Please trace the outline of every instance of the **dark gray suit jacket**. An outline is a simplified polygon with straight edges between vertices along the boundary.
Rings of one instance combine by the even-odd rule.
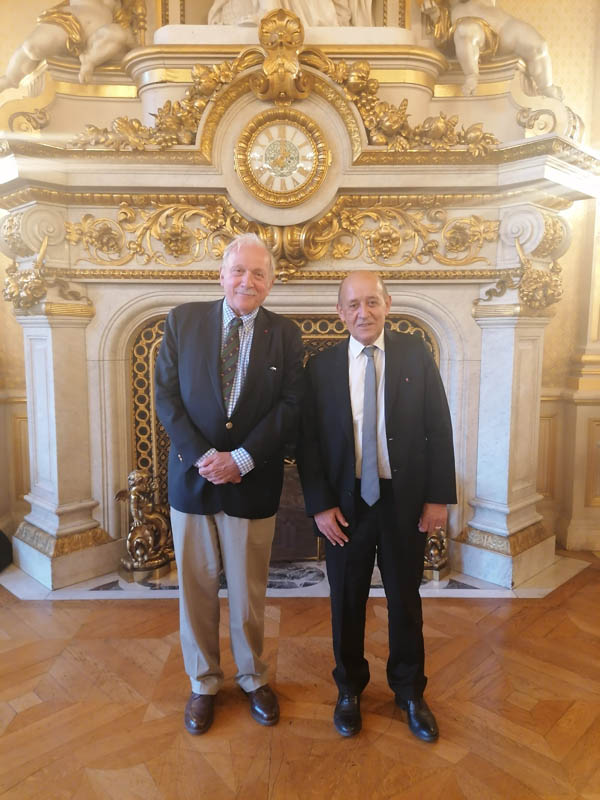
[[[436,365],[421,339],[416,336],[385,331],[385,405],[387,442],[395,504],[399,524],[416,528],[424,502],[445,504],[457,502],[451,421],[444,388]],[[306,381],[301,430],[297,453],[298,464],[305,497],[306,510],[309,516],[338,505],[348,521],[353,522],[355,506],[355,452],[348,370],[348,338],[337,345],[311,358],[305,370]]]
[[[231,416],[227,416],[220,383],[220,352],[222,317],[222,300],[214,302],[184,304],[173,309],[167,317],[164,336],[156,363],[155,392],[157,413],[171,440],[169,459],[169,503],[179,511],[197,514],[212,514],[223,511],[231,516],[247,518],[263,518],[273,515],[278,508],[283,477],[283,458],[285,445],[295,441],[301,400],[303,347],[299,330],[292,321],[261,307],[256,318],[247,373],[241,395]],[[194,462],[213,446],[219,451],[230,451],[243,446],[252,456],[256,467],[237,484],[215,485],[200,477]]]

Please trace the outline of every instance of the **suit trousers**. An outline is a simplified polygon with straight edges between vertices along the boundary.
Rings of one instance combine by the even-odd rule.
[[[264,611],[270,556],[275,527],[275,516],[261,519],[248,519],[232,517],[222,512],[212,515],[187,514],[171,508],[171,519],[179,582],[180,637],[185,669],[190,678],[192,691],[199,694],[216,694],[223,682],[223,672],[220,665],[219,635],[220,607],[218,595],[221,569],[225,572],[228,594],[230,643],[237,669],[236,681],[245,692],[252,691],[267,683],[267,665],[261,660],[264,636]]]
[[[388,604],[389,657],[387,663],[387,680],[395,695],[404,700],[421,698],[425,687],[422,608],[419,590],[423,572],[426,535],[418,531],[416,520],[400,524],[394,502],[391,480],[380,480],[381,497],[371,508],[360,497],[360,480],[355,491],[356,505],[354,522],[345,530],[350,540],[342,547],[326,542],[326,564],[331,593],[332,630],[335,665],[333,676],[339,690],[359,695],[370,681],[369,662],[364,658],[364,644],[366,608],[376,556]]]

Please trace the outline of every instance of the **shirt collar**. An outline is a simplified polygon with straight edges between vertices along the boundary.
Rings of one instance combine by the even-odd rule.
[[[232,320],[237,316],[233,310],[229,306],[225,298],[223,301],[223,324],[224,328],[227,328]],[[241,316],[240,318],[244,327],[245,328],[253,323],[258,313],[259,307],[246,315]]]
[[[362,352],[365,346],[352,336],[350,336],[349,343],[349,353],[353,358],[357,358]],[[382,330],[379,336],[372,344],[383,352],[385,351],[384,340],[384,330]]]

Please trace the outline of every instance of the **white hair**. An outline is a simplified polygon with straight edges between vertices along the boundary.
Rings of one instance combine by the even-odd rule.
[[[224,251],[222,260],[224,266],[229,266],[233,259],[244,245],[252,245],[261,247],[267,256],[269,265],[270,277],[274,278],[276,270],[276,263],[275,258],[271,250],[257,234],[253,233],[244,233],[233,239],[227,246]]]

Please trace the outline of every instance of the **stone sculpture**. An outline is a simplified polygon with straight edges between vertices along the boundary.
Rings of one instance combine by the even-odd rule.
[[[78,57],[80,62],[79,81],[84,83],[89,81],[96,67],[110,60],[119,59],[136,44],[135,32],[145,27],[145,8],[143,0],[63,0],[59,4],[41,13],[36,25],[22,44],[10,58],[5,76],[0,76],[0,91],[18,86],[21,80],[35,69],[42,60],[51,57],[70,55]]]
[[[283,8],[298,16],[304,26],[312,27],[323,26],[371,26],[373,22],[372,17],[371,0],[286,0],[282,2],[278,0],[215,0],[209,11],[208,24],[249,25],[258,25],[262,17],[271,11]]]
[[[427,15],[437,45],[444,51],[453,50],[464,74],[463,94],[472,96],[478,84],[480,59],[497,55],[514,54],[523,59],[529,76],[539,94],[562,100],[562,91],[553,84],[551,61],[546,41],[533,26],[501,9],[494,0],[420,0],[423,13]]]

